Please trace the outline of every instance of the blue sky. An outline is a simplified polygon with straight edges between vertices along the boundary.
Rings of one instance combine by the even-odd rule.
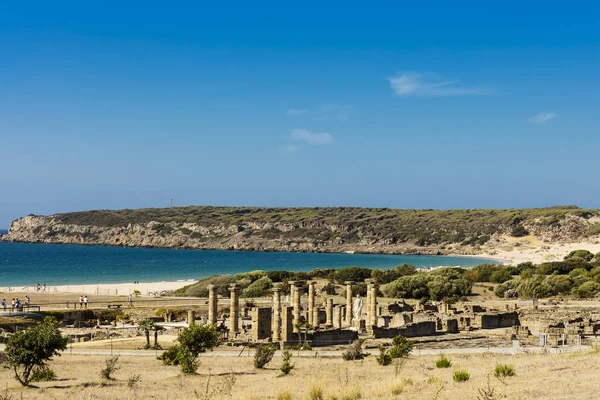
[[[600,6],[593,2],[501,2],[430,2],[408,5],[398,2],[355,3],[351,2],[210,2],[103,2],[92,5],[87,2],[22,1],[0,3],[0,228],[19,216],[101,208],[163,207],[173,198],[176,205],[356,206],[410,208],[507,208],[575,204],[585,207],[600,207],[599,157],[600,141]]]

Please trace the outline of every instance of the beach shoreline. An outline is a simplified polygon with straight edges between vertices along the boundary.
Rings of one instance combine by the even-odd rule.
[[[184,281],[141,282],[137,283],[130,282],[122,283],[77,284],[65,285],[51,285],[47,286],[45,292],[42,286],[39,292],[35,286],[24,286],[0,287],[0,291],[6,292],[31,294],[40,293],[50,294],[57,293],[77,293],[91,295],[118,296],[122,295],[127,296],[130,294],[137,294],[141,296],[150,296],[159,295],[165,291],[169,292],[174,291],[188,285],[194,284],[198,280],[186,280]]]

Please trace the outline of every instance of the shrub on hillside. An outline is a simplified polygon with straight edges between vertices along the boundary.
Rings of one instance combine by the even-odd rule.
[[[463,370],[458,370],[453,373],[453,380],[456,382],[464,382],[469,381],[470,377],[470,375],[467,371]]]
[[[274,345],[266,344],[259,344],[255,351],[254,360],[254,367],[258,369],[262,369],[267,364],[271,361],[275,353],[276,349]]]
[[[448,368],[452,366],[452,364],[451,360],[444,356],[441,356],[436,362],[436,367],[439,368]]]
[[[587,262],[591,261],[594,257],[594,254],[587,250],[575,250],[570,252],[567,256],[565,256],[564,260],[569,260],[578,259]]]
[[[365,279],[371,278],[371,269],[366,268],[362,268],[355,266],[352,267],[342,268],[335,271],[334,276],[335,281],[342,284],[347,281],[352,281],[357,283],[366,281]]]
[[[243,296],[248,297],[262,297],[270,295],[272,293],[271,290],[273,286],[273,281],[265,276],[255,281],[246,288],[243,292]]]
[[[500,378],[516,376],[515,367],[511,365],[505,364],[497,364],[494,371],[494,375],[496,378]]]

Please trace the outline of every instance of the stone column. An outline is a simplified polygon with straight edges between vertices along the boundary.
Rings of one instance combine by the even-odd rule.
[[[309,282],[308,297],[308,324],[314,325],[319,323],[318,322],[314,322],[314,312],[315,304],[314,306],[315,292],[315,284],[314,280]]]
[[[342,322],[343,306],[339,305],[338,304],[335,308],[334,315],[334,319],[333,324],[334,328],[339,329],[343,328],[342,327]]]
[[[326,306],[326,326],[329,327],[333,326],[333,299],[329,298],[331,299],[327,299]]]
[[[195,324],[195,311],[193,310],[188,310],[188,326],[191,326]]]
[[[217,285],[208,285],[209,294],[209,298],[208,321],[208,325],[215,325],[217,322],[217,301],[218,303],[217,294]]]
[[[229,289],[230,291],[230,339],[234,338],[239,329],[239,301],[238,294],[239,286],[236,284],[232,284]]]
[[[366,310],[366,315],[367,313],[366,323],[367,327],[369,325],[372,318],[371,313],[371,291],[370,289],[372,285],[372,281],[368,280],[370,281],[367,281],[367,289]]]
[[[299,333],[299,329],[295,326],[301,319],[301,299],[302,289],[295,284],[298,284],[294,281],[291,281],[290,284],[294,294],[293,299],[293,315],[294,333]]]
[[[346,286],[346,319],[345,324],[348,328],[352,326],[352,284],[355,283],[351,281],[347,281],[345,282]]]
[[[307,313],[310,315],[312,314],[312,326],[317,327],[319,326],[319,307],[314,307],[312,311],[312,312]]]
[[[273,311],[272,334],[272,341],[277,342],[281,340],[281,301],[280,288],[273,288]]]
[[[377,324],[377,303],[376,294],[377,288],[375,284],[371,283],[370,287],[371,299],[371,304],[370,314],[371,318],[369,321],[368,326],[376,326]]]

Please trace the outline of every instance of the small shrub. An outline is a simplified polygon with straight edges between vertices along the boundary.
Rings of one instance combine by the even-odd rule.
[[[448,368],[452,366],[452,364],[451,360],[450,360],[444,356],[441,356],[436,362],[436,367],[439,368]]]
[[[339,397],[340,400],[357,400],[362,399],[362,393],[359,387],[354,387],[344,390]]]
[[[309,389],[308,399],[311,400],[324,400],[324,394],[323,387],[318,383],[312,383]]]
[[[141,376],[138,374],[134,374],[130,376],[129,376],[128,380],[127,385],[130,389],[134,389],[137,385],[141,379]]]
[[[51,368],[46,365],[42,365],[44,366],[39,366],[33,369],[31,376],[31,381],[38,382],[44,382],[56,380],[56,374]]]
[[[286,350],[283,354],[283,361],[281,366],[280,369],[284,375],[288,375],[294,368],[296,366],[291,363],[292,353]]]
[[[392,363],[392,357],[384,346],[380,346],[379,349],[380,353],[376,358],[377,361],[379,365],[386,366]]]
[[[157,357],[157,359],[162,361],[164,366],[165,365],[175,365],[173,366],[179,365],[179,347],[178,345],[174,345]]]
[[[442,385],[442,380],[439,376],[431,375],[433,376],[429,376],[427,380],[427,383],[435,386],[438,387]]]
[[[494,376],[497,378],[511,377],[516,375],[516,374],[514,366],[506,364],[496,364],[494,372]]]
[[[400,335],[394,337],[392,342],[393,346],[389,351],[391,358],[404,358],[408,357],[412,350],[414,345],[414,342]]]
[[[115,379],[110,376],[115,372],[121,368],[117,366],[117,364],[119,357],[115,356],[110,358],[106,359],[105,363],[106,367],[102,369],[100,373],[102,378],[109,380]]]
[[[392,394],[392,395],[397,396],[401,394],[403,392],[404,388],[404,384],[401,382],[399,382],[391,385],[390,390]]]
[[[286,390],[285,390],[278,392],[278,394],[276,396],[276,400],[291,400],[293,399],[293,395],[290,391]]]
[[[254,357],[254,368],[261,369],[272,360],[276,350],[274,346],[270,345],[260,344],[256,349]]]
[[[456,382],[464,382],[469,381],[470,377],[470,375],[467,371],[463,370],[458,370],[453,373],[453,380]]]
[[[362,352],[362,346],[364,342],[364,339],[358,339],[350,346],[349,350],[345,352],[342,354],[342,358],[347,361],[358,360],[362,360],[367,354]]]

